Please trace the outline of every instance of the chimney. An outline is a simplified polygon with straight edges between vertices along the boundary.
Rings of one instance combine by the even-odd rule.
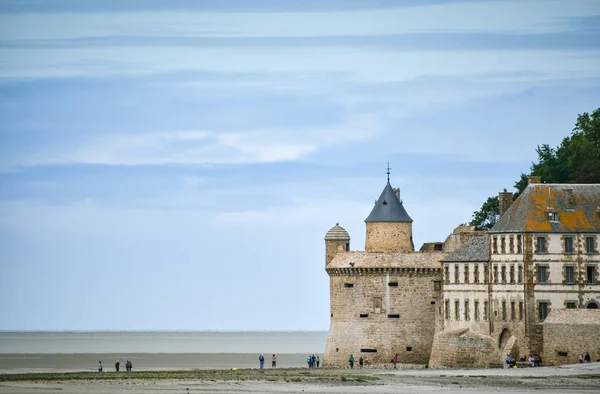
[[[400,202],[400,189],[398,188],[393,188],[393,190],[397,197]]]
[[[499,193],[499,213],[501,217],[507,210],[508,210],[511,205],[513,201],[513,193],[511,192],[507,192],[507,191],[506,187],[502,192]]]
[[[566,209],[572,209],[574,205],[574,202],[573,189],[564,189],[563,192],[563,197]]]
[[[539,176],[529,176],[527,177],[528,181],[528,185],[539,184],[541,184],[541,177]]]

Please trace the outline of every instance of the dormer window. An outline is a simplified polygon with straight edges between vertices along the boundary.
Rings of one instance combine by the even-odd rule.
[[[549,221],[552,222],[558,222],[559,220],[559,213],[557,212],[549,212],[548,215]]]

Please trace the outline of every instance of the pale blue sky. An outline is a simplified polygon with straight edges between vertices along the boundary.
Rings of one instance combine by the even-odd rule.
[[[324,270],[324,233],[338,221],[351,233],[351,250],[364,249],[364,221],[385,184],[385,165],[390,160],[393,186],[400,187],[406,209],[414,220],[415,247],[427,241],[443,241],[456,225],[467,221],[486,198],[511,185],[535,158],[536,144],[556,144],[571,131],[577,114],[600,107],[600,1],[386,1],[324,0],[102,1],[0,0],[0,329],[288,329],[327,330],[329,322],[328,278]]]

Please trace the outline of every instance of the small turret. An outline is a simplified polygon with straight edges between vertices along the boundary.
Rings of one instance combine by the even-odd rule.
[[[329,230],[325,235],[326,253],[326,266],[328,265],[336,254],[340,252],[346,252],[350,250],[350,237],[346,230],[337,223],[336,225]]]

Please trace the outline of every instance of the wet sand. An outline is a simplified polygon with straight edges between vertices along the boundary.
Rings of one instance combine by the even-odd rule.
[[[129,374],[99,373],[32,375],[0,375],[0,393],[91,393],[95,394],[114,393],[141,393],[146,394],[169,393],[204,393],[208,392],[231,393],[294,392],[317,393],[358,393],[362,392],[385,393],[512,393],[594,393],[600,391],[600,363],[555,367],[508,369],[462,370],[377,370],[321,369],[317,370],[295,369],[221,371],[152,371]]]
[[[74,372],[83,371],[96,372],[99,360],[103,362],[104,371],[114,371],[114,362],[119,359],[123,371],[126,360],[131,360],[135,371],[208,369],[255,368],[259,366],[258,358],[259,354],[255,353],[250,354],[246,353],[146,353],[129,354],[123,353],[109,353],[103,354],[90,353],[86,354],[0,354],[0,373],[55,372]],[[308,354],[277,354],[277,364],[279,368],[305,367]],[[264,354],[266,369],[271,367],[271,354]]]

